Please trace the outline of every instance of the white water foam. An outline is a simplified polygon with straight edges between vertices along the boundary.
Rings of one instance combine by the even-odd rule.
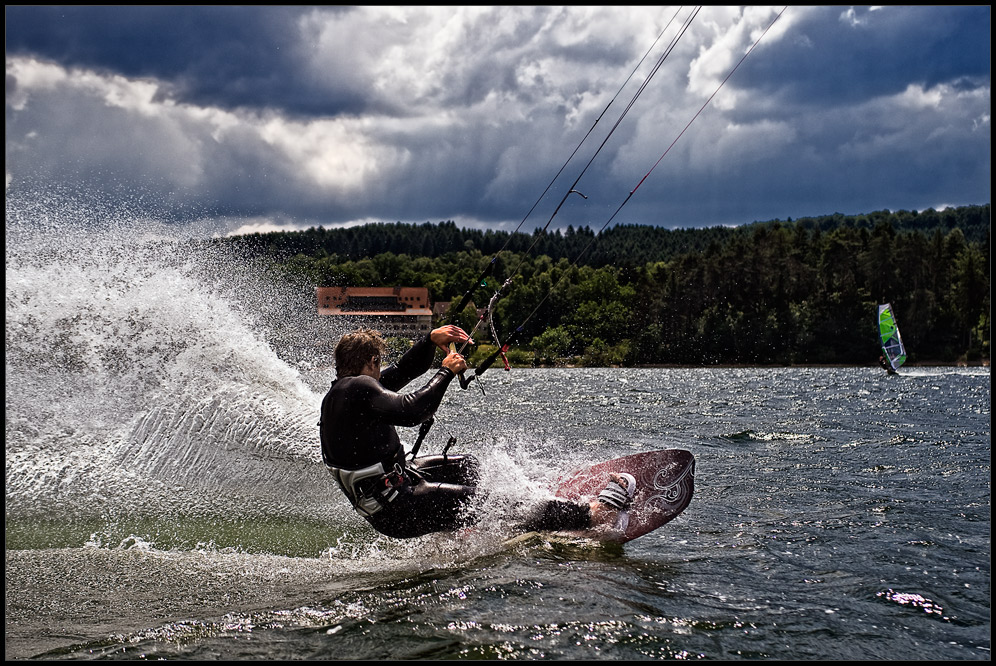
[[[328,497],[328,480],[321,474],[317,432],[319,396],[305,384],[293,363],[278,356],[274,341],[284,330],[314,337],[314,322],[303,318],[306,294],[283,285],[216,244],[187,235],[179,228],[122,210],[110,211],[78,202],[13,199],[7,201],[6,276],[6,497],[8,514],[154,511],[183,512],[196,503],[229,511],[234,503],[307,507],[309,500]]]

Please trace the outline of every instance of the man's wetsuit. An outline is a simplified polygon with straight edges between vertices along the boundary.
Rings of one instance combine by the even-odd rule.
[[[322,403],[320,429],[323,460],[359,512],[380,532],[398,538],[418,536],[429,532],[455,530],[465,523],[465,509],[476,488],[476,461],[468,456],[449,456],[445,468],[449,474],[437,474],[445,483],[418,473],[418,465],[406,464],[404,450],[395,426],[416,426],[432,417],[454,375],[449,369],[441,368],[424,387],[406,395],[396,392],[430,369],[436,347],[427,336],[418,342],[394,364],[382,370],[380,381],[366,375],[340,377],[333,382]],[[358,481],[349,473],[369,469],[368,473]]]
[[[428,371],[437,348],[427,336],[418,342],[395,363],[382,371],[380,381],[366,375],[340,377],[333,382],[322,403],[320,429],[323,460],[356,509],[378,531],[392,537],[407,538],[439,531],[452,531],[477,521],[469,506],[477,485],[477,460],[467,455],[427,456],[406,464],[404,450],[395,426],[417,426],[433,416],[454,374],[444,366],[421,388],[409,394],[398,394],[398,390]],[[587,527],[590,518],[588,506],[556,501],[543,506],[522,525],[527,529],[571,529]]]

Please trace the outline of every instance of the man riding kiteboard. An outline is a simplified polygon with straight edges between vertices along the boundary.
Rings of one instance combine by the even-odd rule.
[[[320,437],[324,463],[357,512],[379,532],[395,538],[411,538],[434,532],[452,531],[478,523],[481,514],[471,501],[478,493],[478,461],[471,455],[445,455],[425,456],[408,461],[395,426],[415,426],[431,420],[452,378],[468,369],[463,355],[447,349],[450,343],[472,343],[467,333],[457,326],[449,325],[432,330],[393,364],[383,369],[380,363],[388,347],[379,332],[363,328],[343,336],[334,350],[337,375],[321,405]],[[636,481],[630,474],[613,474],[606,488],[591,503],[579,503],[551,498],[518,519],[520,530],[583,530],[593,528],[613,529],[625,522],[626,512],[636,490]],[[423,387],[404,395],[397,392],[430,369],[437,347],[447,354],[438,370]]]

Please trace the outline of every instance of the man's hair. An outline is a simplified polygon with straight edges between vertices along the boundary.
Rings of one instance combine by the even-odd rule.
[[[359,329],[359,330],[343,335],[337,344],[335,350],[335,363],[338,377],[360,375],[373,356],[384,356],[387,348],[386,343],[378,331],[371,329]]]

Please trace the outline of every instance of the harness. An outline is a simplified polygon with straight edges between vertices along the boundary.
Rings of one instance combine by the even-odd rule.
[[[416,483],[425,478],[415,466],[409,467],[395,461],[388,472],[382,462],[360,469],[352,470],[335,467],[326,463],[326,467],[350,501],[354,509],[363,517],[370,517],[384,508],[399,495],[398,489],[407,484]],[[409,455],[414,460],[425,436],[433,423],[433,418],[422,424],[418,439]],[[441,453],[445,461],[449,450],[456,442],[456,438],[451,436]]]
[[[408,471],[400,463],[395,463],[389,472],[381,461],[373,465],[355,470],[349,470],[326,465],[328,469],[359,514],[364,517],[369,517],[380,511],[398,496],[398,489],[408,482]]]

